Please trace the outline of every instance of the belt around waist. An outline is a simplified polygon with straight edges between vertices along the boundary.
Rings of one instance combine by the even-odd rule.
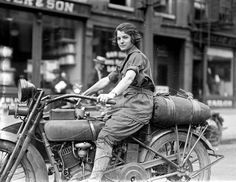
[[[153,96],[154,94],[155,93],[150,90],[142,88],[136,87],[129,87],[124,91],[123,95],[130,92],[131,93],[144,93],[148,95]]]

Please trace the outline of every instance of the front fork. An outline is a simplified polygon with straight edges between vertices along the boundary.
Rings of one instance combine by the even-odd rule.
[[[25,126],[23,127],[23,131],[20,133],[17,141],[13,151],[11,154],[8,154],[6,163],[5,163],[1,166],[0,177],[0,181],[3,181],[10,182],[10,181],[13,176],[16,169],[23,157],[31,141],[32,135],[34,134],[36,126],[37,126],[42,117],[43,114],[40,110],[38,113],[38,108],[37,108],[44,93],[43,91],[40,91],[39,95],[28,118],[27,119]],[[36,115],[36,117],[34,119],[35,113]],[[34,123],[32,124],[31,120]],[[30,126],[31,124],[33,125],[31,126]]]

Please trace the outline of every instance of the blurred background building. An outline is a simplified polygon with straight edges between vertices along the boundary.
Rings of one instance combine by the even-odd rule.
[[[236,65],[235,61],[236,49],[236,28],[235,24],[236,12],[236,0],[69,0],[0,0],[0,105],[12,103],[16,95],[16,84],[18,79],[22,77],[32,81],[35,85],[49,89],[52,81],[55,77],[54,72],[59,69],[65,73],[71,84],[82,84],[84,90],[91,84],[92,78],[91,74],[95,66],[94,60],[99,56],[105,58],[104,63],[108,72],[112,71],[117,63],[126,56],[112,45],[111,40],[115,26],[123,22],[131,22],[137,26],[143,36],[142,49],[151,61],[154,80],[159,89],[167,90],[171,88],[176,89],[182,88],[193,93],[195,98],[199,99],[212,107],[229,108],[236,107]]]

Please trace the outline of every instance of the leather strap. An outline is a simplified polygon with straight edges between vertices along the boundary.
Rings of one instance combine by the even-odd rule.
[[[88,122],[90,126],[90,127],[93,137],[92,137],[95,141],[96,139],[96,131],[92,122],[93,121],[89,121],[88,119]]]
[[[193,107],[192,110],[192,121],[193,123],[199,119],[201,112],[201,108],[199,102],[193,99],[189,99],[191,102]]]
[[[123,93],[123,95],[130,92],[131,93],[144,93],[148,95],[153,96],[154,94],[155,93],[150,90],[143,88],[133,86],[129,86]]]
[[[167,105],[167,110],[168,114],[173,121],[176,119],[176,111],[175,104],[173,100],[173,99],[170,98],[172,97],[164,97],[165,100]]]

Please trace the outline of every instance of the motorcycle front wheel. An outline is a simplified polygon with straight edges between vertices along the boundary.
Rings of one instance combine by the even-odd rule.
[[[206,149],[201,142],[198,142],[182,166],[180,165],[183,161],[183,155],[185,159],[197,139],[193,135],[191,141],[187,142],[189,144],[189,147],[185,147],[187,135],[186,133],[178,133],[179,142],[177,142],[177,137],[175,133],[171,133],[166,135],[165,135],[156,141],[152,146],[153,149],[161,154],[166,157],[174,156],[171,161],[180,166],[177,169],[171,166],[168,162],[164,162],[148,170],[150,177],[157,177],[162,179],[162,177],[168,181],[191,181],[189,180],[198,181],[206,181],[210,180],[210,176],[211,172],[210,168],[198,172],[203,168],[209,164],[210,164],[210,159]],[[147,161],[158,158],[160,157],[152,152],[148,152],[145,160]],[[196,174],[195,176],[191,177],[191,173],[192,175]],[[178,156],[180,156],[178,160]]]
[[[24,155],[24,156],[17,168],[11,180],[11,182],[32,182],[47,181],[46,179],[45,181],[45,176],[42,176],[40,170],[40,166],[36,166],[32,164],[32,160],[31,160],[26,156],[28,155]],[[0,141],[0,169],[5,160],[9,160],[8,159],[13,150],[15,145],[12,143],[8,141]]]

